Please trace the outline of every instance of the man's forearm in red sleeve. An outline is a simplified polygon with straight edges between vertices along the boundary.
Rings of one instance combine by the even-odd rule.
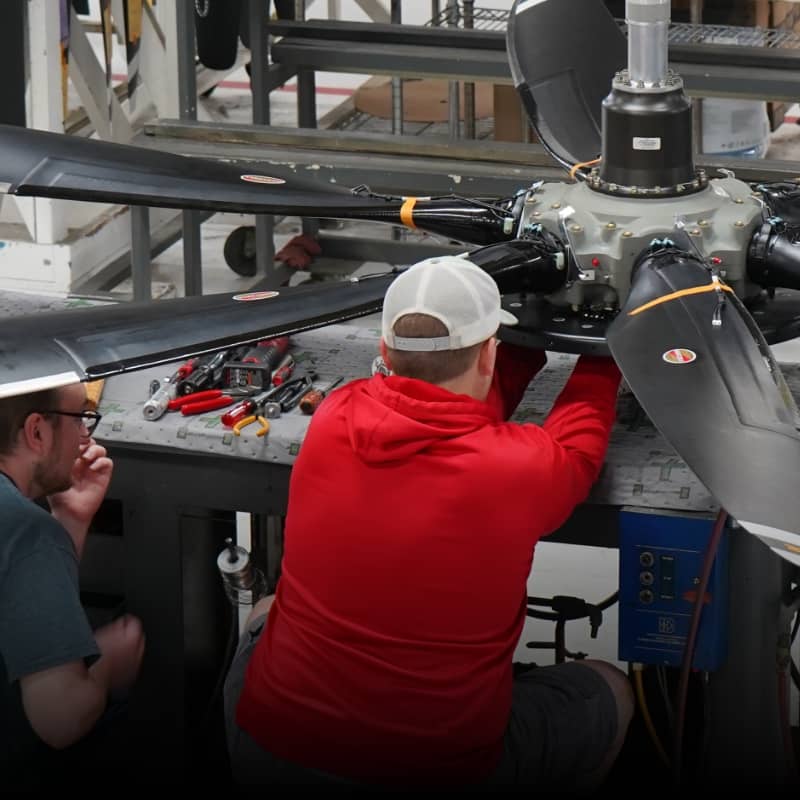
[[[578,360],[571,376],[556,400],[550,413],[542,426],[565,449],[578,451],[592,465],[595,479],[600,472],[607,448],[611,430],[615,420],[617,393],[622,375],[612,358],[581,356]]]
[[[486,402],[496,410],[500,419],[506,420],[513,414],[530,382],[546,363],[547,358],[544,350],[515,345],[504,342],[498,346],[495,370],[491,387]]]

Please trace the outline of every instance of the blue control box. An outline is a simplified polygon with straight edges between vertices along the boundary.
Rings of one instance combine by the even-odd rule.
[[[714,525],[714,515],[641,508],[623,508],[619,516],[619,658],[624,661],[680,667],[689,630],[697,588],[701,578],[705,553]],[[723,532],[709,580],[695,648],[693,668],[712,672],[723,664],[727,655],[728,567],[727,532]]]

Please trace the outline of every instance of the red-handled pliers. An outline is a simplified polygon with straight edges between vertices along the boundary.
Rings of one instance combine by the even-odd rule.
[[[213,389],[193,393],[172,399],[167,406],[169,410],[180,410],[183,415],[192,415],[199,414],[229,406],[234,402],[235,398],[219,389]]]

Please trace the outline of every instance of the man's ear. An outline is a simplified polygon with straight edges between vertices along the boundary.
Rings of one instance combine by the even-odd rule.
[[[491,337],[482,344],[478,356],[478,372],[481,377],[491,377],[494,373],[497,349],[497,341],[495,337]]]
[[[44,448],[45,444],[45,440],[50,434],[45,423],[45,419],[43,415],[37,412],[33,412],[26,417],[20,432],[23,442],[28,449],[39,454]]]
[[[392,368],[389,358],[388,353],[388,349],[385,342],[381,337],[379,345],[380,353],[383,360],[387,367],[391,370]]]

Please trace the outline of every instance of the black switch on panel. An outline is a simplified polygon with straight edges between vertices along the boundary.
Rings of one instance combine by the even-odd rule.
[[[675,595],[675,558],[671,555],[662,555],[659,559],[659,577],[660,595],[661,599],[674,599]]]

